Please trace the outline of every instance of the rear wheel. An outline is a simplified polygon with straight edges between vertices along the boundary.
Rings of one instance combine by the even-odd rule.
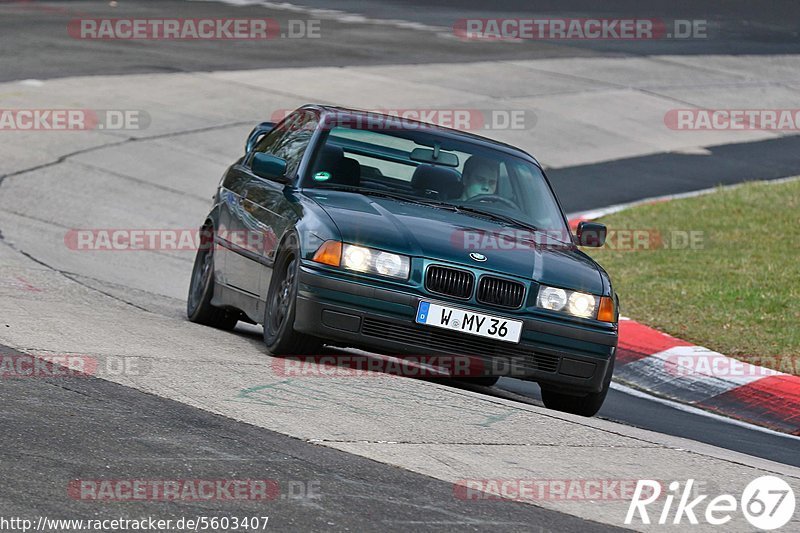
[[[227,330],[233,329],[238,321],[239,313],[222,308],[216,307],[211,304],[214,291],[214,233],[212,227],[203,227],[200,234],[200,245],[194,263],[187,300],[187,315],[190,321],[217,328]]]
[[[265,344],[270,353],[274,355],[299,355],[312,353],[321,347],[321,341],[315,337],[303,334],[294,330],[294,324],[299,278],[299,251],[296,244],[296,239],[289,237],[284,249],[280,254],[275,264],[265,307],[264,325],[264,338]]]
[[[581,396],[573,396],[556,392],[550,389],[542,388],[541,392],[543,403],[547,408],[588,417],[594,416],[600,409],[603,404],[608,392],[613,372],[614,362],[612,358],[611,365],[604,380],[603,389],[599,392]]]

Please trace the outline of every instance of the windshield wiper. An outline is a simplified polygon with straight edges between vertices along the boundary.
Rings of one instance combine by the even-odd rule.
[[[464,212],[469,214],[473,214],[489,218],[506,223],[506,224],[521,227],[533,231],[538,231],[537,227],[528,223],[523,222],[515,218],[505,215],[468,206],[458,205],[454,205],[459,212]]]
[[[502,222],[508,225],[520,227],[533,231],[538,231],[538,228],[533,225],[523,222],[513,217],[479,209],[473,207],[453,204],[438,200],[417,197],[391,191],[387,191],[362,187],[343,185],[316,186],[315,189],[328,190],[335,190],[359,193],[369,195],[390,198],[443,209],[455,212],[476,215]]]
[[[391,191],[387,191],[362,187],[342,185],[332,185],[330,186],[320,186],[313,188],[320,190],[335,190],[340,191],[353,192],[367,195],[383,197],[405,201],[433,207],[439,207],[454,211],[460,210],[457,206],[436,200],[428,199]]]

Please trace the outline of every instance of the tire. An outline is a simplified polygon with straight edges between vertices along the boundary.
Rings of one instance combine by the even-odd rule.
[[[263,322],[264,334],[264,340],[267,350],[273,355],[302,355],[311,354],[320,349],[322,343],[318,338],[300,333],[294,330],[294,325],[299,278],[300,255],[296,237],[290,234],[275,263],[265,307],[265,314]]]
[[[592,417],[599,411],[603,404],[607,395],[609,389],[614,366],[614,361],[612,358],[610,367],[605,377],[603,387],[601,391],[583,396],[573,396],[556,392],[550,389],[542,388],[541,393],[542,399],[546,408],[569,413],[588,417]]]
[[[214,232],[212,227],[205,227],[201,229],[200,244],[194,263],[187,300],[187,316],[190,321],[224,330],[232,330],[238,321],[239,313],[237,312],[213,306],[211,302],[214,291]]]

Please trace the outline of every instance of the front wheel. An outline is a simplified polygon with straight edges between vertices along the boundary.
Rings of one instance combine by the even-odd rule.
[[[541,391],[542,400],[546,408],[555,410],[588,417],[594,416],[600,409],[604,402],[610,387],[611,378],[613,373],[614,362],[612,358],[611,365],[607,372],[601,392],[591,393],[584,396],[573,396],[557,392],[543,387]]]
[[[264,320],[263,324],[265,345],[270,353],[274,355],[299,355],[312,353],[321,347],[321,342],[317,338],[294,331],[294,324],[299,278],[299,252],[294,240],[290,237],[285,249],[279,256],[275,264],[266,303]]]
[[[211,302],[214,291],[214,234],[212,228],[206,227],[201,230],[200,237],[200,245],[195,260],[191,277],[189,292],[187,299],[187,316],[190,321],[225,330],[232,330],[238,322],[239,314],[226,309],[213,306]]]

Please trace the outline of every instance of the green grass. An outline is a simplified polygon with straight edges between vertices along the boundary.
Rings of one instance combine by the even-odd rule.
[[[619,294],[622,314],[665,332],[722,353],[791,373],[800,371],[800,364],[787,364],[787,360],[800,361],[800,180],[777,184],[755,182],[697,197],[636,207],[602,218],[610,232],[621,229],[656,230],[667,243],[671,235],[684,236],[683,232],[702,232],[699,246],[676,249],[665,248],[628,250],[606,248],[587,251],[608,271]],[[761,357],[777,357],[775,365]]]

